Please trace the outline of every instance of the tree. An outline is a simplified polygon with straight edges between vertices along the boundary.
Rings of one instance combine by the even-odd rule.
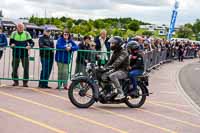
[[[78,25],[84,22],[88,22],[87,21],[82,19],[79,19],[75,21],[75,25]]]
[[[99,20],[95,20],[94,23],[94,27],[98,29],[102,29],[106,27],[105,26],[103,20],[97,19]]]
[[[66,22],[67,18],[64,16],[59,19],[63,22]]]
[[[193,25],[189,23],[185,24],[184,26],[189,28],[192,29],[193,27]]]
[[[113,36],[123,36],[124,35],[122,30],[121,30],[117,28],[115,28],[112,33]]]
[[[68,20],[67,23],[67,25],[66,25],[68,29],[71,29],[73,26],[73,21],[72,20]]]
[[[71,30],[71,32],[76,33],[77,33],[77,34],[81,32],[81,27],[78,25],[74,26]]]
[[[136,32],[137,31],[139,30],[140,26],[139,22],[135,21],[133,21],[128,24],[128,29],[129,29]]]
[[[40,20],[39,18],[38,25],[44,25],[45,23],[43,18],[41,18]]]
[[[153,32],[149,31],[144,31],[142,34],[142,35],[151,36],[153,35]]]
[[[93,20],[89,19],[88,21],[83,19],[77,19],[68,18],[64,16],[60,18],[50,17],[52,18],[40,18],[33,16],[32,15],[28,21],[37,25],[51,24],[56,26],[61,29],[67,28],[71,31],[69,32],[80,33],[83,35],[90,33],[93,35],[98,35],[101,29],[105,29],[108,31],[108,35],[112,35],[112,34],[121,36],[125,37],[126,36],[131,36],[136,34],[136,32],[141,24],[145,24],[144,22],[129,18],[110,18]]]
[[[177,33],[178,34],[178,38],[191,38],[193,34],[193,33],[192,29],[189,28],[185,26],[181,26]]]
[[[35,23],[35,18],[33,14],[29,19],[30,24],[31,23]]]
[[[193,31],[196,36],[196,39],[199,40],[200,26],[200,20],[198,19],[197,19],[192,28]]]
[[[123,34],[124,38],[131,38],[135,36],[135,32],[131,30],[128,29],[124,35]]]

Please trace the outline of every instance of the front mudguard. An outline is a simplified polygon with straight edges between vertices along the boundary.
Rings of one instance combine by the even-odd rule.
[[[71,80],[72,82],[79,81],[84,81],[89,83],[92,87],[93,89],[94,87],[94,97],[97,102],[99,98],[99,88],[93,80],[86,76],[82,76],[84,75],[80,76],[74,76]]]

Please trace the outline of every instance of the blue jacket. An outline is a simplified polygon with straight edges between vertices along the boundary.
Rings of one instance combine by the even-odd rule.
[[[66,41],[63,37],[61,37],[57,40],[56,49],[57,49],[55,57],[56,62],[67,64],[70,64],[71,58],[71,56],[72,52],[78,50],[78,47],[74,41],[70,40]],[[71,47],[71,51],[69,52],[66,51],[66,48],[69,44]]]
[[[5,34],[0,34],[0,47],[4,47],[8,45],[7,39]]]

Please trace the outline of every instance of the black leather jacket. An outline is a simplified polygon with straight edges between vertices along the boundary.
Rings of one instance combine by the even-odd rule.
[[[121,70],[124,71],[128,71],[128,69],[127,69],[129,65],[129,58],[128,53],[125,49],[121,48],[118,48],[120,49],[114,51],[112,56],[110,60],[106,65],[105,67],[111,66],[113,67],[115,71]]]
[[[48,50],[48,48],[54,48],[54,43],[52,39],[49,38],[51,37],[49,37],[45,35],[39,38],[39,47],[43,49],[44,50],[40,50],[40,57],[43,58],[53,58],[54,56],[54,51],[52,50]],[[46,49],[47,50],[44,49],[45,47]]]
[[[143,57],[141,53],[135,53],[131,55],[130,56],[130,65],[133,71],[135,69],[143,70],[144,72],[144,64]]]

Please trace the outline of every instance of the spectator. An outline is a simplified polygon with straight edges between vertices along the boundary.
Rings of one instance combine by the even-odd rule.
[[[48,86],[48,82],[47,80],[49,79],[51,72],[54,60],[54,50],[50,49],[53,48],[54,48],[54,44],[53,39],[50,38],[50,34],[51,34],[50,30],[46,27],[44,30],[43,37],[42,35],[39,39],[40,55],[40,60],[42,65],[42,69],[40,75],[39,88],[52,88]],[[45,80],[47,81],[44,81]]]
[[[42,37],[42,32],[40,30],[38,33],[38,38]]]
[[[13,57],[12,64],[13,71],[12,74],[12,78],[14,78],[14,82],[13,86],[17,86],[19,85],[18,78],[18,73],[17,73],[20,61],[21,60],[23,68],[24,68],[24,76],[23,85],[24,87],[28,87],[29,71],[29,65],[28,50],[32,48],[34,45],[34,43],[29,33],[25,31],[24,30],[24,25],[21,23],[17,25],[17,31],[12,32],[10,39],[10,45],[13,49],[13,54],[12,52]]]
[[[139,44],[139,49],[140,51],[144,51],[144,38],[140,36],[138,36],[135,38],[136,40]]]
[[[76,73],[80,73],[81,72],[85,74],[86,64],[88,62],[89,56],[90,55],[89,51],[78,51],[76,63]],[[91,37],[90,36],[86,36],[82,39],[84,40],[79,44],[79,50],[90,50]]]
[[[179,43],[178,50],[178,56],[179,62],[182,62],[183,60],[184,48],[183,43]]]
[[[96,53],[92,52],[91,53],[90,58],[90,62],[95,62],[96,60]],[[95,42],[91,41],[90,46],[90,50],[92,51],[96,51],[96,46]]]
[[[96,50],[99,51],[106,52],[110,52],[110,43],[108,42],[109,38],[107,36],[107,31],[105,30],[103,30],[100,32],[100,36],[97,36],[94,41],[96,44]],[[110,55],[111,54],[107,54],[103,53],[104,54],[101,54],[100,62],[99,63],[104,65],[105,64],[106,64]]]
[[[58,69],[58,85],[57,89],[59,89],[62,85],[63,83],[64,89],[66,89],[68,88],[67,83],[68,77],[68,73],[69,65],[71,60],[71,56],[72,52],[78,50],[78,46],[76,44],[72,39],[71,41],[71,36],[68,30],[65,29],[63,33],[60,38],[59,38],[57,42],[56,49],[57,49],[55,59],[57,63]]]
[[[37,37],[36,33],[37,35],[35,28],[33,31],[33,38],[36,38]]]
[[[147,40],[145,40],[144,43],[144,50],[146,53],[150,51],[151,51],[151,49],[150,45],[151,45],[149,41]]]
[[[4,47],[6,47],[8,44],[6,36],[3,32],[3,30],[1,26],[0,27],[0,60],[2,58]]]
[[[197,47],[198,49],[198,56],[200,60],[200,45],[199,43]]]

